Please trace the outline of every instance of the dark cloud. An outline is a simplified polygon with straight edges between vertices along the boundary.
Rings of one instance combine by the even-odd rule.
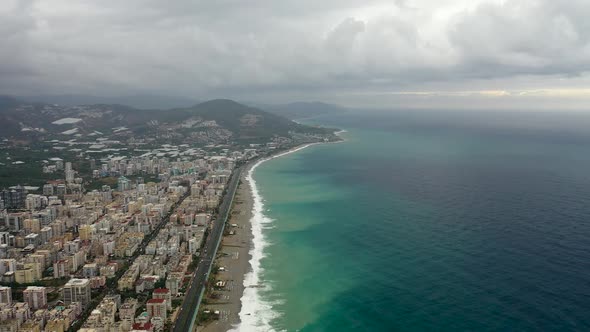
[[[493,77],[501,75],[533,74],[544,75],[558,74],[569,75],[581,75],[590,69],[590,20],[590,4],[586,1],[567,1],[539,0],[537,1],[509,1],[502,3],[489,3],[480,5],[473,11],[460,14],[450,32],[450,37],[460,56],[458,64],[464,74],[472,76]]]
[[[481,82],[503,80],[509,84],[519,78],[519,88],[526,84],[537,85],[548,77],[585,77],[590,65],[590,7],[586,0],[555,1],[549,0],[439,0],[368,1],[338,0],[309,1],[305,0],[202,1],[118,0],[5,0],[0,6],[0,37],[4,44],[0,51],[0,92],[25,95],[41,93],[129,94],[150,92],[204,98],[216,96],[281,99],[336,98],[354,91],[366,94],[388,91],[452,88],[456,90],[471,90],[475,81]]]

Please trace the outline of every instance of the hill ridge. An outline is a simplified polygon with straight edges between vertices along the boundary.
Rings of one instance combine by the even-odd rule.
[[[230,136],[233,140],[243,143],[268,141],[274,137],[289,137],[296,133],[305,134],[329,134],[328,130],[299,124],[284,117],[228,99],[219,98],[206,101],[187,107],[162,110],[146,110],[118,104],[102,104],[67,106],[44,103],[27,103],[14,98],[0,98],[0,122],[6,124],[9,129],[0,132],[0,138],[10,138],[28,141],[42,140],[52,136],[64,140],[69,135],[76,139],[86,138],[95,131],[114,134],[118,136],[133,135],[140,137],[161,137],[166,132],[173,131],[187,135],[192,135],[196,132],[215,133],[215,135]],[[172,132],[167,136],[175,136]]]

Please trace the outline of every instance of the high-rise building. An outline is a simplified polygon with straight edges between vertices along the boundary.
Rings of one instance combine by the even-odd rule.
[[[65,176],[66,182],[71,183],[74,181],[75,173],[75,172],[72,168],[72,163],[70,162],[66,162],[65,165]]]
[[[11,245],[10,240],[10,236],[11,236],[9,232],[0,232],[0,245],[2,244]]]
[[[3,201],[4,208],[9,209],[20,209],[24,208],[26,196],[26,191],[24,187],[20,186],[16,186],[15,188],[10,190],[6,189],[0,191],[0,200]]]
[[[167,278],[165,282],[166,288],[169,289],[172,295],[177,295],[179,292],[181,286],[180,283],[180,279],[179,279],[175,277],[171,276]]]
[[[38,309],[47,307],[47,292],[45,287],[29,286],[23,292],[23,296],[24,300],[29,306],[31,308],[35,310]]]
[[[81,240],[90,240],[92,235],[92,226],[90,225],[81,225],[79,228],[79,235]]]
[[[68,276],[70,273],[71,268],[70,267],[72,264],[69,259],[63,259],[55,262],[53,265],[54,278],[62,278]]]
[[[2,275],[6,273],[7,272],[12,272],[16,271],[16,260],[14,259],[0,259],[0,275]]]
[[[73,278],[68,281],[64,287],[62,291],[63,300],[66,305],[68,305],[74,302],[80,302],[84,308],[90,302],[91,298],[91,292],[90,281],[87,279],[81,279]]]
[[[48,199],[47,197],[42,195],[29,194],[26,196],[25,203],[25,208],[28,210],[33,211],[42,209],[46,207],[48,203]]]
[[[63,184],[58,184],[56,188],[56,194],[59,196],[64,196],[66,193],[66,186]]]
[[[169,290],[165,288],[158,288],[153,291],[152,296],[155,299],[162,299],[166,300],[167,307],[168,311],[172,309],[172,305],[171,300],[172,300],[170,290]]]
[[[39,233],[41,229],[41,224],[38,218],[28,218],[23,221],[23,227],[27,232],[34,233]]]
[[[5,304],[12,304],[12,300],[11,289],[10,287],[6,287],[2,286],[1,288],[0,286],[0,303]]]
[[[159,317],[163,319],[165,321],[167,317],[167,307],[166,300],[162,299],[151,299],[147,301],[147,311],[150,317]]]
[[[48,196],[50,196],[54,194],[54,186],[51,184],[45,184],[43,187],[43,195]]]
[[[126,177],[122,176],[118,178],[118,191],[122,192],[130,189],[130,182]]]
[[[132,298],[127,298],[123,304],[121,306],[119,310],[119,316],[122,321],[125,321],[130,325],[134,323],[135,314],[137,307],[137,300]]]
[[[17,269],[14,273],[15,282],[20,283],[32,283],[38,281],[42,276],[41,264],[37,263],[26,263],[21,265],[17,265]]]

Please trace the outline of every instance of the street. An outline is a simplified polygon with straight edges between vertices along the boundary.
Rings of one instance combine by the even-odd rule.
[[[212,228],[210,234],[207,238],[202,255],[193,276],[192,282],[187,291],[178,318],[175,323],[173,331],[178,332],[183,332],[192,331],[197,315],[201,297],[205,289],[207,280],[216,254],[233,201],[243,167],[239,167],[234,170],[221,205],[219,207],[219,212],[217,217],[213,222]]]

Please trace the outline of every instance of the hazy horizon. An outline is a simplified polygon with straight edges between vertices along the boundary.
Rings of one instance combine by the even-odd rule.
[[[427,108],[574,109],[587,111],[590,100],[590,26],[586,19],[590,14],[590,6],[583,0],[560,2],[545,0],[458,0],[432,1],[427,0],[369,1],[292,1],[270,2],[261,0],[245,3],[226,1],[211,3],[187,0],[164,3],[157,1],[77,1],[9,0],[0,5],[0,35],[5,43],[0,53],[0,94],[22,96],[49,95],[69,95],[118,96],[151,95],[200,100],[219,98],[272,104],[315,100],[350,107],[386,108],[391,106]]]

